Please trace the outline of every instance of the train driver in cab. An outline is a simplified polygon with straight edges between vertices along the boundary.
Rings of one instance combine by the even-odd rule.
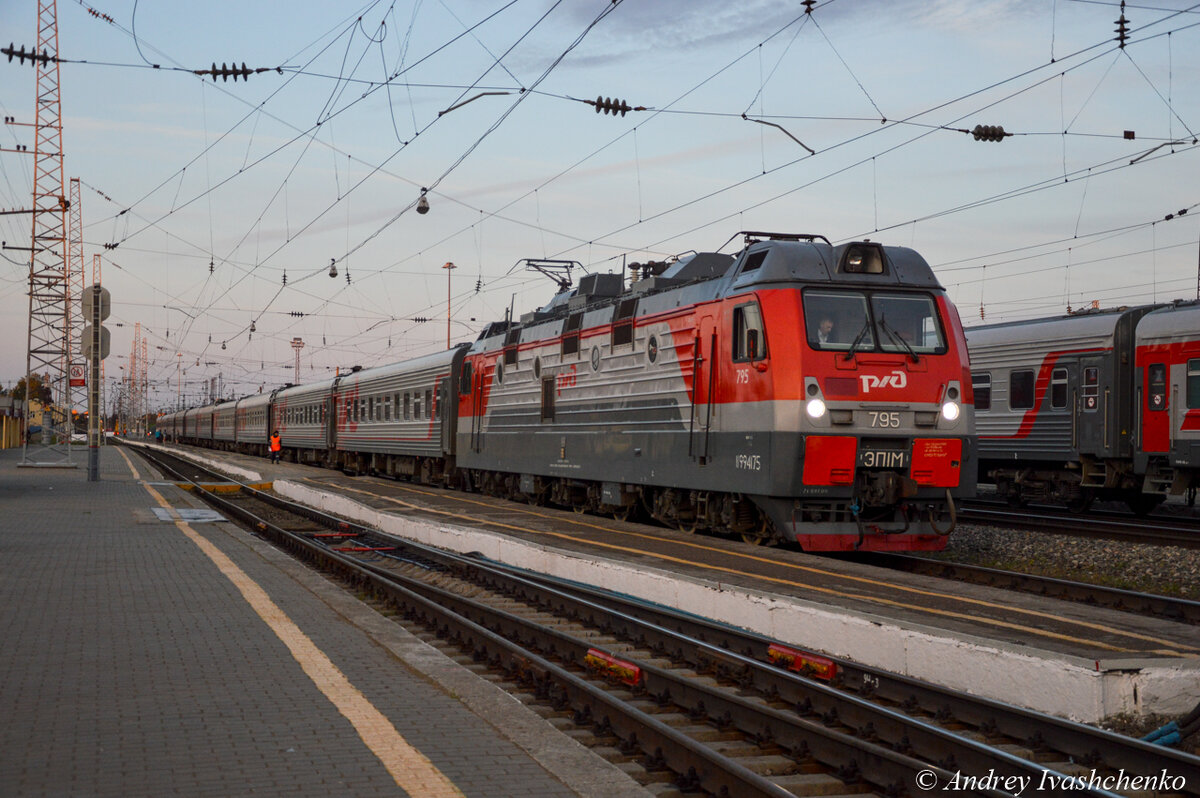
[[[834,324],[832,319],[828,315],[820,317],[815,329],[815,342],[819,345],[823,345],[829,343],[833,343],[835,340],[833,333]]]

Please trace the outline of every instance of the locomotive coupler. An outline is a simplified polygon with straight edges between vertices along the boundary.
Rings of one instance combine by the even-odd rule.
[[[867,506],[881,506],[894,505],[902,499],[916,496],[918,489],[917,482],[894,471],[860,473],[858,488],[856,492]]]

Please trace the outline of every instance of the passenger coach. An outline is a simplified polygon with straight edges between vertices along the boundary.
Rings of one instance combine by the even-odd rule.
[[[1136,512],[1146,513],[1165,498],[1162,484],[1146,477],[1145,457],[1135,458],[1140,446],[1137,430],[1143,378],[1134,362],[1134,340],[1144,334],[1145,318],[1155,306],[1139,306],[968,328],[979,442],[981,473],[996,485],[998,493],[1017,505],[1036,500],[1060,503],[1077,510],[1086,509],[1095,499],[1123,501]]]

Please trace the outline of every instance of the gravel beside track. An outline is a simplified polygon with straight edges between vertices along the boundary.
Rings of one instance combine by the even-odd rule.
[[[1036,574],[1139,591],[1200,600],[1200,550],[1074,537],[995,527],[960,524],[952,534],[945,552],[929,556],[940,559]]]

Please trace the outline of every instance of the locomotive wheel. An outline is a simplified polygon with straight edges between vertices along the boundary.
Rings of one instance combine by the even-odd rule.
[[[773,530],[770,520],[764,516],[758,526],[750,530],[740,533],[741,539],[746,543],[757,546],[764,546],[772,543],[774,537]]]

